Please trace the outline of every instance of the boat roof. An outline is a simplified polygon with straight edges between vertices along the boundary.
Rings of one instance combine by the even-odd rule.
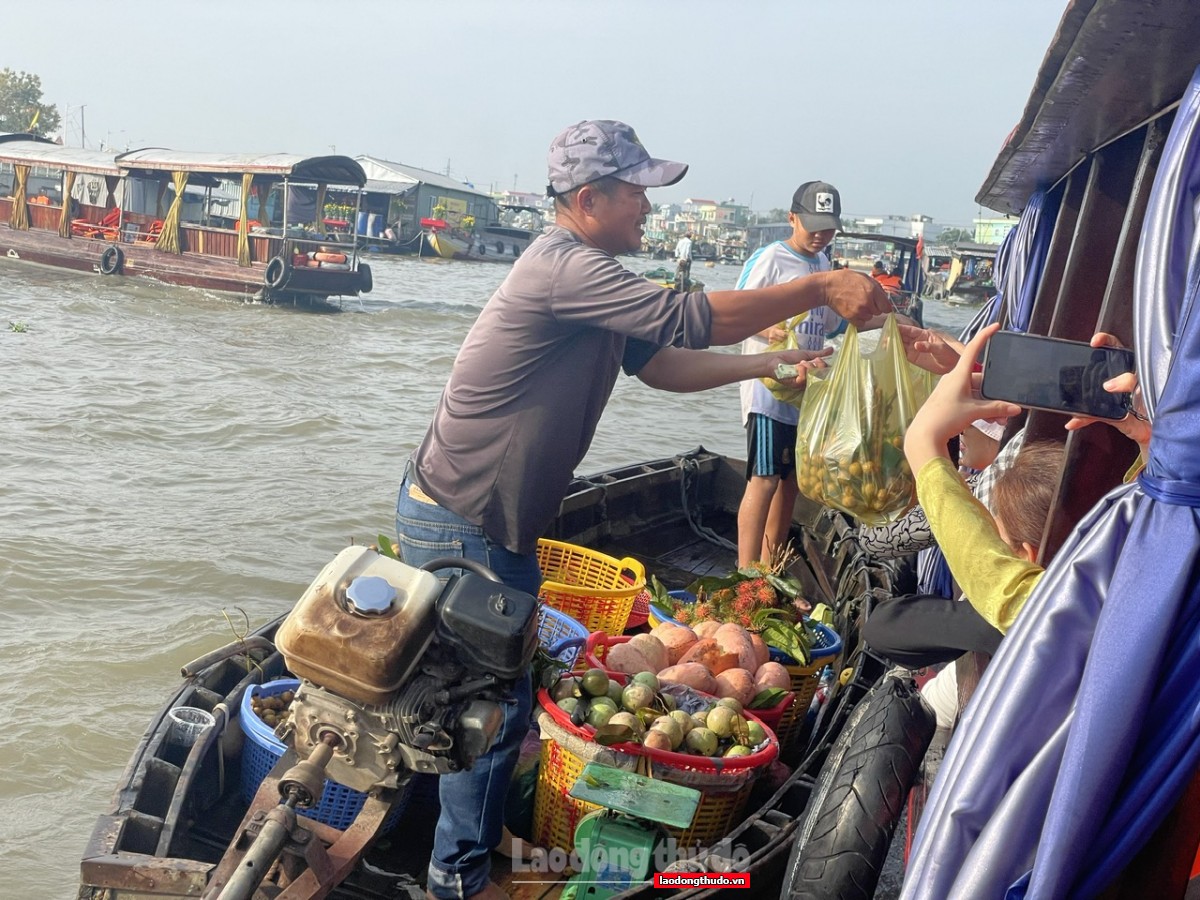
[[[1022,116],[1008,137],[976,197],[979,204],[1001,212],[1020,213],[1033,191],[1048,189],[1064,177],[1091,152],[1121,137],[1178,102],[1200,60],[1200,5],[1193,0],[1071,0],[1044,58]]]
[[[0,162],[68,169],[77,172],[110,176],[119,176],[121,171],[116,164],[113,153],[74,147],[69,147],[38,139],[28,135],[0,136]]]
[[[397,181],[368,178],[363,185],[363,190],[369,193],[376,193],[394,195],[400,195],[408,193],[417,187],[419,182]]]
[[[890,243],[909,248],[915,248],[918,242],[918,238],[914,237],[874,233],[839,232],[837,237],[853,240],[871,241],[883,243]]]
[[[959,242],[954,245],[953,251],[956,255],[960,255],[990,258],[994,258],[999,250],[999,245],[968,242]]]
[[[268,154],[231,154],[215,152],[178,151],[159,148],[146,148],[122,153],[116,157],[117,164],[124,170],[159,171],[180,171],[230,175],[247,173],[331,184],[362,186],[367,179],[361,166],[352,158],[345,156],[304,157],[299,155],[282,153]]]
[[[454,179],[444,174],[368,155],[358,155],[355,159],[366,164],[373,180],[392,181],[410,185],[418,183],[422,183],[437,187],[480,196],[491,200],[490,195],[468,184]]]

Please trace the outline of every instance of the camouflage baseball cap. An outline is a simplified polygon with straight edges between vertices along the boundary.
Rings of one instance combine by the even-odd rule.
[[[551,196],[559,195],[606,176],[613,176],[625,182],[647,187],[657,187],[675,184],[687,173],[688,164],[651,158],[631,127],[616,120],[584,120],[566,129],[555,138],[550,147],[548,158],[549,183],[547,193]]]

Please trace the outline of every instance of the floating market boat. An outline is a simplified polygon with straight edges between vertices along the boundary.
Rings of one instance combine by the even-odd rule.
[[[183,679],[151,722],[119,783],[110,808],[99,819],[81,863],[81,898],[196,897],[224,886],[223,896],[267,897],[291,880],[285,896],[376,898],[423,895],[422,874],[428,861],[434,816],[429,816],[430,797],[364,806],[356,826],[334,819],[339,827],[304,819],[302,829],[274,835],[285,859],[274,871],[278,881],[255,892],[237,884],[239,867],[264,865],[246,846],[270,837],[266,813],[280,802],[274,779],[261,781],[276,759],[262,760],[262,743],[271,739],[269,730],[248,716],[250,699],[263,684],[294,676],[282,654],[281,616],[245,639],[219,649],[183,668]],[[700,448],[690,453],[613,470],[573,482],[549,537],[600,551],[617,559],[635,558],[667,585],[685,585],[700,575],[731,572],[737,558],[730,541],[744,484],[743,464]],[[711,861],[701,854],[688,864],[719,868],[733,852],[759,891],[776,892],[814,782],[841,724],[882,673],[882,664],[868,655],[847,651],[845,663],[853,675],[798,739],[783,781],[762,777]],[[809,597],[836,605],[846,619],[839,624],[851,642],[866,604],[888,592],[890,570],[867,563],[845,538],[845,521],[828,518],[815,506],[806,508],[807,523],[797,522],[797,535],[808,551],[791,568]],[[513,897],[555,896],[562,887],[554,873],[539,875],[497,856],[492,874]],[[190,747],[179,745],[181,707],[206,724]],[[630,897],[664,893],[636,883],[619,894]],[[375,832],[390,813],[392,831]],[[911,768],[919,758],[922,748],[909,752]],[[375,751],[364,750],[363,769]],[[895,819],[882,829],[888,838]],[[296,843],[303,828],[310,836]]]
[[[8,179],[8,196],[0,196],[0,258],[97,273],[104,277],[143,276],[165,282],[275,301],[318,300],[369,292],[372,286],[370,268],[359,262],[357,251],[328,241],[316,221],[321,197],[331,183],[355,190],[366,180],[360,165],[346,156],[306,157],[286,154],[232,155],[148,149],[114,155],[62,146],[24,135],[0,135],[0,179]]]
[[[1138,502],[1140,484],[1110,499],[1137,450],[1111,429],[1096,426],[1066,433],[1061,415],[1032,410],[1025,419],[1026,438],[1065,441],[1066,468],[1042,542],[1042,554],[1058,553],[1044,584],[1081,572],[1090,583],[1037,594],[984,673],[976,698],[991,698],[988,708],[968,706],[916,839],[909,897],[968,896],[936,881],[940,874],[1008,875],[1040,863],[1033,880],[1064,873],[1063,860],[1084,855],[1062,890],[1048,889],[1044,896],[1184,897],[1200,840],[1196,808],[1199,741],[1193,731],[1163,732],[1175,720],[1196,721],[1194,693],[1143,718],[1129,696],[1157,702],[1156,683],[1198,684],[1194,608],[1162,605],[1171,591],[1194,590],[1195,522],[1183,514],[1156,530],[1148,520],[1194,489],[1195,429],[1180,425],[1195,401],[1169,391],[1157,411],[1151,469],[1179,489],[1090,531],[1093,542],[1130,531],[1130,542],[1090,556],[1076,528],[1097,507]],[[1134,346],[1136,269],[1164,258],[1138,255],[1141,240],[1180,255],[1154,271],[1179,280],[1195,265],[1192,176],[1177,177],[1189,136],[1170,129],[1197,121],[1200,85],[1189,88],[1200,44],[1200,8],[1187,0],[1076,0],[1068,5],[1026,107],[977,197],[985,207],[1022,215],[1009,248],[996,256],[1005,301],[995,309],[1012,328],[1084,342],[1101,329]],[[806,552],[793,570],[809,597],[834,607],[847,682],[835,681],[789,762],[792,772],[776,788],[764,779],[727,838],[757,894],[802,897],[868,897],[904,800],[906,775],[876,779],[897,758],[908,769],[923,753],[929,725],[907,684],[860,643],[858,631],[876,602],[900,591],[896,570],[863,554],[842,519],[803,505],[797,512],[796,535]],[[184,668],[184,677],[149,725],[89,842],[80,867],[82,900],[199,896],[231,871],[220,864],[232,845],[236,860],[268,822],[246,814],[271,795],[245,797],[240,785],[251,743],[242,722],[243,701],[261,684],[290,674],[278,646],[281,616],[254,634]],[[669,586],[682,586],[699,574],[729,572],[735,556],[729,545],[745,480],[738,462],[700,450],[574,481],[550,537],[638,561]],[[375,833],[397,804],[382,797],[367,810],[369,828],[309,826],[284,836],[286,896],[420,897],[432,816],[402,811],[394,840]],[[1196,356],[1195,317],[1138,308],[1150,331],[1158,329],[1181,348],[1172,368],[1169,347],[1138,339],[1142,383],[1155,401],[1181,372],[1183,387],[1200,382],[1186,367]],[[1065,701],[1075,718],[1132,734],[1137,755],[1114,759],[1087,731],[1063,747],[1052,739],[1076,724],[1068,718],[1037,729]],[[1025,767],[1068,750],[1053,790],[1006,792]],[[213,717],[183,754],[169,714],[182,706]],[[495,874],[514,897],[552,896],[560,885],[522,884],[511,870]],[[1139,570],[1122,603],[1094,595],[1124,573],[1124,557]],[[901,732],[859,751],[876,722],[900,718]],[[973,843],[952,829],[989,830],[996,820],[1005,838]],[[616,895],[631,898],[680,893],[637,883]],[[882,684],[892,689],[899,717],[878,716]],[[732,860],[715,850],[696,862],[713,870],[728,869]],[[1076,684],[1102,676],[1109,691],[1075,692]],[[1186,223],[1184,236],[1167,240],[1166,219]],[[1099,781],[1085,793],[1071,779],[1095,773]],[[1076,804],[1100,802],[1095,815],[1070,815]],[[1103,625],[1121,641],[1092,646]],[[1162,204],[1186,187],[1172,217]],[[1065,818],[1046,824],[1045,808],[1062,808]],[[1172,539],[1138,545],[1139,531]],[[1087,832],[1054,833],[1061,823]]]
[[[923,241],[919,238],[871,233],[839,232],[835,238],[833,251],[835,256],[862,256],[862,248],[882,248],[892,257],[891,270],[897,281],[894,285],[884,285],[895,312],[908,316],[919,324],[923,323],[923,300],[926,275],[922,262]],[[846,252],[852,247],[855,253]]]
[[[428,227],[425,234],[425,240],[435,255],[448,259],[513,263],[542,231],[498,224],[483,225],[469,233],[458,233],[441,227]]]
[[[966,243],[960,242],[953,247],[950,265],[942,291],[952,302],[975,304],[983,302],[996,293],[994,277],[995,260],[998,249],[997,245]]]

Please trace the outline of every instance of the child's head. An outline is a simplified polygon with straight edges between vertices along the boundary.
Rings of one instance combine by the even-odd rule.
[[[999,453],[1000,441],[1005,427],[1001,424],[978,419],[965,429],[960,436],[960,451],[959,464],[965,467],[980,470],[991,464]]]
[[[992,490],[992,505],[999,534],[1016,554],[1032,562],[1036,560],[1048,515],[1060,482],[1064,459],[1064,447],[1056,441],[1035,442],[1022,447],[1012,465],[1001,474]]]

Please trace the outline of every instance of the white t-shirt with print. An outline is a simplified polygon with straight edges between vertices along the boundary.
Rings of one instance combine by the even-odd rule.
[[[830,269],[830,262],[824,255],[810,256],[797,251],[784,241],[777,241],[756,250],[745,263],[736,288],[742,290],[777,285]],[[797,424],[799,408],[776,399],[758,378],[740,382],[741,410],[744,426],[750,413],[763,414],[785,424]],[[820,350],[826,345],[826,335],[840,325],[840,318],[829,307],[821,306],[809,311],[795,327],[798,348],[806,350]],[[742,343],[742,353],[758,353],[767,350],[768,342],[758,335],[752,335]]]

